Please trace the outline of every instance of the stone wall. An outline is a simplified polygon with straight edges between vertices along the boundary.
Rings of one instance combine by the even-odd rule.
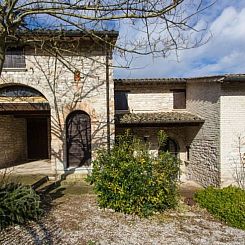
[[[0,130],[1,134],[0,141],[0,168],[9,167],[22,162],[27,159],[27,150],[26,127],[26,120],[22,118],[14,118],[13,116],[7,115],[0,115]]]
[[[220,186],[220,98],[220,84],[215,82],[206,82],[204,79],[203,82],[193,81],[187,83],[187,111],[199,116],[205,120],[205,121],[200,130],[194,130],[189,127],[189,134],[191,138],[194,138],[190,146],[190,160],[187,169],[189,179],[194,180],[205,186],[211,185]]]
[[[153,84],[143,85],[145,84],[137,85],[128,85],[130,84],[124,85],[116,84],[116,90],[123,90],[127,92],[128,100],[129,111],[132,113],[145,113],[158,112],[169,111],[173,110],[173,89],[181,89],[185,88],[185,84]]]
[[[159,91],[159,93],[155,93],[151,92],[148,93],[144,92],[132,92],[128,93],[128,104],[130,112],[137,113],[158,112],[170,110],[174,109],[173,108],[173,92],[169,91]]]
[[[221,159],[221,185],[226,186],[230,184],[235,184],[234,174],[235,174],[236,167],[239,167],[240,160],[239,149],[241,152],[241,156],[244,157],[245,149],[245,85],[242,83],[225,84],[222,86],[221,101]],[[241,140],[241,145],[239,148],[239,136]]]
[[[102,52],[96,51],[88,53],[80,53],[77,51],[76,56],[69,56],[65,54],[62,61],[44,54],[35,50],[27,49],[25,53],[26,57],[26,69],[3,70],[0,80],[0,86],[12,84],[22,84],[30,86],[41,92],[49,102],[51,110],[51,163],[53,170],[57,169],[61,174],[67,166],[66,157],[66,132],[65,128],[67,115],[75,110],[82,110],[89,114],[91,118],[92,136],[92,149],[93,153],[99,147],[106,144],[107,140],[107,129],[106,124],[107,120],[106,101],[106,77],[105,56]],[[110,84],[110,95],[109,93],[110,107],[111,131],[113,134],[114,128],[113,124],[114,116],[114,91],[111,67],[109,72]],[[81,77],[81,81],[74,81],[74,70],[80,71]]]

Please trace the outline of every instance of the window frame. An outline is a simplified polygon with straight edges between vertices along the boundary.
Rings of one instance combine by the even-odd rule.
[[[174,89],[172,90],[173,94],[173,109],[178,110],[178,109],[182,109],[182,110],[186,109],[186,89]],[[180,103],[180,99],[176,97],[181,95],[180,94],[183,96],[182,100]]]
[[[114,93],[114,101],[115,111],[117,112],[121,112],[121,113],[125,112],[125,113],[129,112],[128,98],[128,94],[130,92],[126,90],[115,90]],[[123,94],[125,98],[126,101],[120,104],[122,104],[122,106],[118,106],[118,100],[116,94],[120,94],[119,93]],[[125,107],[123,106],[126,105]]]
[[[25,51],[24,47],[10,47],[6,49],[5,54],[5,60],[3,66],[3,70],[26,70],[26,66]]]
[[[171,138],[167,138],[167,142],[166,140],[165,144],[159,146],[158,151],[158,153],[164,152],[168,152],[172,154],[174,157],[179,158],[180,148],[179,144],[175,139]],[[171,151],[171,147],[174,147],[174,151]]]

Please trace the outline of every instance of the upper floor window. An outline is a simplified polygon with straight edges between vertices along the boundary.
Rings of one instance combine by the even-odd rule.
[[[186,90],[182,89],[178,89],[180,90],[173,90],[173,108],[176,109],[186,109]]]
[[[115,91],[115,110],[127,111],[129,109],[128,107],[128,103],[127,92],[123,91]]]
[[[8,48],[5,53],[5,59],[4,63],[3,68],[24,68],[26,67],[25,60],[24,49],[22,48]]]

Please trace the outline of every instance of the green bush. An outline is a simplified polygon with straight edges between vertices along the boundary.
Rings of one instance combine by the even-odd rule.
[[[40,199],[38,195],[30,187],[15,183],[5,183],[0,186],[0,229],[12,224],[16,223],[21,224],[25,222],[30,219],[37,219],[41,213],[40,203]]]
[[[174,157],[168,152],[162,153],[157,157],[152,157],[148,150],[148,147],[139,140],[127,135],[119,136],[117,141],[110,153],[104,150],[99,151],[96,159],[93,163],[93,170],[91,175],[86,179],[92,184],[94,184],[94,189],[98,196],[98,201],[100,206],[114,209],[114,210],[130,214],[134,213],[140,216],[147,216],[157,211],[162,211],[169,208],[174,208],[178,202],[178,195],[177,178],[179,171],[179,160]]]
[[[245,190],[232,186],[221,189],[211,187],[198,191],[195,195],[194,199],[198,202],[201,207],[205,208],[216,217],[230,225],[237,228],[245,229]]]

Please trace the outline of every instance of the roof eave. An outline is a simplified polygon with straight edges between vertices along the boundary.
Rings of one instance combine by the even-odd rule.
[[[146,126],[144,127],[151,126],[174,126],[194,126],[201,125],[206,121],[202,120],[197,120],[199,121],[174,121],[156,122],[121,122],[115,122],[116,126],[127,127],[136,127],[140,125],[141,126]]]

